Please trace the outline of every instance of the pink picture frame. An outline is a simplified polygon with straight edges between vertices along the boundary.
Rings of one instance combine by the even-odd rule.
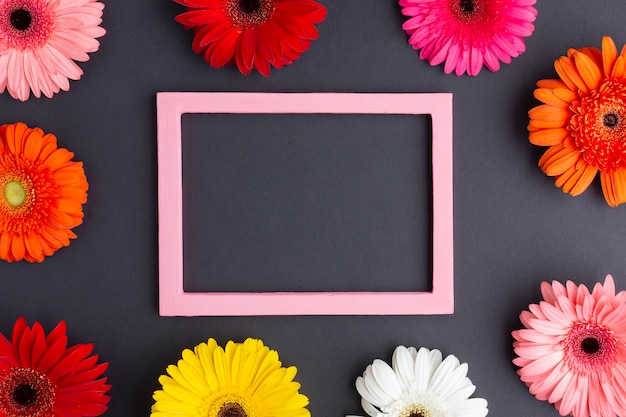
[[[399,315],[452,314],[454,309],[453,202],[453,162],[452,93],[410,93],[402,94],[380,93],[220,93],[162,92],[157,94],[158,201],[159,279],[159,312],[161,316],[250,316],[273,315]],[[227,114],[383,114],[430,115],[432,119],[432,197],[433,205],[432,268],[432,291],[422,292],[185,292],[183,266],[182,162],[181,116],[186,113]]]

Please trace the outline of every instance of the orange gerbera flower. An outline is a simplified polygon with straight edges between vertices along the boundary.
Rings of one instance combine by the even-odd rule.
[[[586,190],[599,172],[603,193],[609,206],[616,206],[626,201],[626,46],[618,53],[615,43],[609,36],[602,39],[602,51],[595,48],[570,49],[567,55],[555,60],[555,68],[561,80],[540,80],[533,96],[545,103],[530,110],[529,141],[537,146],[550,146],[539,161],[539,166],[547,175],[556,177],[556,186],[575,196]]]
[[[56,136],[45,133],[39,128],[30,128],[22,123],[0,125],[0,258],[10,262],[24,259],[30,262],[40,262],[60,248],[69,245],[71,239],[77,237],[70,229],[81,224],[83,219],[82,204],[86,203],[88,186],[81,162],[72,161],[74,154],[63,148],[57,148]]]

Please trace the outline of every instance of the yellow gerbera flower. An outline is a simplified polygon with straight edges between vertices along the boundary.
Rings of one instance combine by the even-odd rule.
[[[626,202],[626,45],[619,53],[613,39],[605,36],[602,41],[602,50],[595,48],[569,49],[568,53],[555,61],[555,67],[560,79],[539,80],[534,96],[543,103],[529,111],[530,122],[528,126],[530,142],[536,145],[549,147],[539,161],[539,166],[547,175],[556,177],[556,186],[575,197],[587,189],[599,173],[602,189],[607,203],[612,207]]]
[[[308,398],[298,392],[301,385],[293,380],[298,370],[294,367],[283,368],[276,351],[270,349],[260,340],[248,338],[242,343],[228,342],[223,350],[212,337],[206,342],[195,346],[193,351],[189,349],[183,350],[181,359],[174,365],[169,365],[166,370],[168,375],[160,375],[159,380],[163,389],[155,391],[151,417],[266,417],[310,417],[310,412],[305,408],[308,404]]]

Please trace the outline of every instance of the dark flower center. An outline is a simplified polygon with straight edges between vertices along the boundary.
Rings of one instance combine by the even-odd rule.
[[[407,417],[425,417],[422,413],[418,412],[414,412],[412,413]]]
[[[620,119],[619,114],[613,111],[609,111],[603,115],[602,122],[604,126],[606,129],[611,131],[615,129],[619,124],[620,123]]]
[[[46,376],[30,368],[23,368],[13,367],[0,371],[0,416],[11,416],[46,417],[54,415],[55,395],[55,387]]]
[[[218,417],[247,417],[247,414],[240,404],[232,402],[233,403],[227,403],[222,406],[218,413]]]
[[[460,10],[464,13],[470,14],[474,12],[476,9],[476,4],[474,0],[460,0],[459,6]]]
[[[239,6],[243,12],[250,14],[253,13],[258,12],[261,7],[261,1],[259,0],[239,0]]]
[[[16,386],[13,392],[13,397],[14,401],[20,405],[27,407],[33,405],[36,401],[38,397],[38,393],[35,387],[29,384],[21,384]]]
[[[21,9],[14,10],[10,15],[10,22],[13,27],[18,30],[22,31],[26,30],[31,26],[32,18],[30,12],[24,9],[20,8]]]
[[[597,339],[590,337],[583,339],[581,343],[581,347],[582,351],[590,355],[592,355],[596,353],[600,350],[601,347],[599,342]]]
[[[271,19],[276,6],[276,0],[223,0],[223,9],[230,20],[236,25],[248,28],[259,26]]]

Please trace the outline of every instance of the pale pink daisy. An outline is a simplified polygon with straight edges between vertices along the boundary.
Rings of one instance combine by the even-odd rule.
[[[411,17],[401,27],[410,35],[409,42],[415,50],[420,50],[420,58],[428,60],[431,65],[435,66],[445,62],[444,71],[447,75],[454,70],[458,77],[467,72],[470,76],[478,75],[484,64],[490,71],[499,71],[500,62],[510,63],[512,57],[516,57],[525,51],[524,37],[530,36],[534,30],[534,22],[537,12],[534,6],[537,0],[399,0],[403,15]]]
[[[95,0],[0,0],[0,93],[6,89],[14,98],[24,101],[28,99],[31,91],[38,99],[42,93],[48,98],[62,90],[67,91],[69,87],[69,80],[79,80],[84,71],[73,61],[85,62],[89,60],[87,53],[98,51],[100,43],[97,39],[106,33],[100,25],[104,4]]]
[[[555,281],[550,284],[543,282],[541,288],[544,301],[529,306],[529,311],[521,312],[520,319],[525,328],[513,332],[515,353],[519,356],[512,361],[519,367],[518,375],[537,399],[553,403],[561,415],[572,415],[576,417],[609,417],[626,415],[626,290],[616,294],[613,278],[608,274],[603,285],[596,283],[591,294],[585,285],[578,286],[569,280],[565,285]]]

